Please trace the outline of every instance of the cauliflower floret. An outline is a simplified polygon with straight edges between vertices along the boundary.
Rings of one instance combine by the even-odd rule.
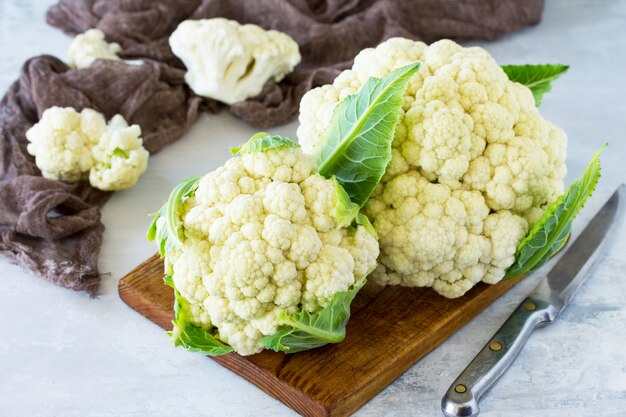
[[[98,29],[90,29],[83,33],[76,35],[70,44],[67,54],[70,66],[81,69],[91,66],[96,59],[116,60],[120,60],[117,54],[121,51],[120,45],[116,43],[107,43],[103,32]]]
[[[208,242],[201,242],[201,244],[190,246],[188,245],[183,248],[173,264],[172,276],[177,289],[183,296],[191,302],[196,304],[202,301],[208,295],[202,283],[202,276],[212,272],[208,262],[210,258]]]
[[[311,176],[300,184],[306,203],[306,207],[312,214],[311,219],[313,224],[317,230],[324,232],[334,229],[337,225],[334,216],[334,209],[336,202],[336,190],[333,182],[327,180],[320,176]]]
[[[305,207],[305,200],[298,185],[293,183],[285,183],[276,181],[271,183],[265,188],[263,200],[263,205],[266,212],[274,214],[283,218],[293,223],[299,224],[304,222],[308,216]]]
[[[35,157],[35,161],[42,174],[46,178],[71,182],[77,182],[88,178],[89,172],[93,165],[92,148],[98,141],[100,136],[106,129],[106,121],[102,115],[90,109],[84,109],[80,114],[72,108],[52,107],[44,111],[40,120],[25,133],[29,143],[27,147],[28,152]]]
[[[93,187],[107,191],[124,189],[132,187],[147,168],[149,153],[142,147],[141,130],[138,125],[129,126],[121,115],[114,116],[108,124],[102,114],[91,109],[84,109],[79,113],[72,108],[51,107],[42,114],[41,120],[25,133],[29,143],[27,149],[30,154],[34,156],[36,164],[45,178],[73,182],[77,182],[88,179]]]
[[[517,245],[524,237],[528,231],[528,224],[526,220],[518,216],[507,211],[500,211],[489,215],[484,224],[484,235],[490,240],[491,248],[489,267],[486,274],[482,279],[484,282],[492,284],[500,281],[505,274],[507,268],[514,262]]]
[[[354,270],[354,259],[348,250],[340,247],[324,245],[320,250],[315,261],[308,266],[306,270],[306,279],[305,290],[302,296],[302,305],[308,311],[316,311],[322,306],[327,305],[331,300],[333,295],[337,292],[346,290],[355,283]]]
[[[312,171],[312,159],[297,148],[282,147],[261,152],[245,153],[230,160],[222,167],[204,176],[199,182],[194,195],[187,198],[181,207],[183,246],[166,252],[166,265],[173,263],[173,277],[176,287],[189,304],[193,322],[206,329],[206,322],[214,327],[213,334],[242,354],[247,355],[263,350],[261,339],[277,332],[281,328],[277,318],[281,313],[292,314],[304,309],[313,314],[326,306],[336,292],[347,290],[374,268],[379,251],[377,239],[370,230],[359,224],[341,228],[333,218],[339,199],[336,183]]]
[[[98,143],[92,150],[94,164],[89,175],[89,180],[91,185],[102,190],[119,190],[131,188],[135,185],[138,179],[147,169],[149,153],[143,146],[140,127],[136,125],[129,126],[121,115],[116,115],[110,121],[106,131],[101,137]]]
[[[298,136],[305,152],[313,152],[320,143],[336,106],[345,96],[357,92],[369,77],[382,77],[397,68],[415,61],[421,61],[420,70],[410,81],[404,96],[403,111],[392,142],[392,158],[382,179],[366,206],[366,211],[380,238],[380,264],[371,278],[382,284],[398,284],[410,286],[432,286],[434,290],[447,297],[459,297],[480,281],[496,283],[513,262],[516,246],[543,212],[544,208],[564,191],[566,134],[541,116],[528,87],[510,81],[502,69],[486,51],[478,47],[465,48],[447,39],[429,45],[400,38],[392,38],[375,47],[363,50],[355,59],[353,67],[339,75],[332,84],[313,89],[302,98],[300,109]]]
[[[300,149],[293,148],[291,149],[271,150],[260,153],[250,153],[242,155],[240,162],[248,175],[255,179],[269,179],[273,181],[278,181],[296,183],[300,183],[309,177],[315,166],[315,161],[311,156],[303,154]]]
[[[228,104],[233,104],[258,95],[266,82],[280,82],[301,60],[297,43],[286,34],[272,30],[266,31],[258,26],[251,24],[241,25],[235,21],[222,18],[199,20],[188,20],[180,23],[168,40],[174,54],[182,60],[188,69],[184,79],[196,94],[218,100]]]
[[[378,242],[374,239],[369,231],[364,227],[360,227],[353,232],[349,232],[344,229],[342,235],[339,246],[347,250],[351,254],[354,261],[354,269],[353,274],[357,277],[368,275],[376,264],[376,260],[379,254],[379,249]]]

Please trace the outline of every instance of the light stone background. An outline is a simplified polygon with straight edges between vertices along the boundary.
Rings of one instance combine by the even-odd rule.
[[[228,147],[244,142],[255,130],[229,115],[203,116],[187,136],[150,160],[150,168],[133,190],[116,193],[102,211],[106,230],[100,260],[101,271],[111,273],[103,279],[102,295],[94,301],[85,295],[59,288],[0,257],[0,416],[23,417],[53,416],[78,417],[141,416],[292,416],[296,413],[239,377],[206,358],[171,347],[162,330],[126,306],[117,295],[117,281],[155,250],[143,237],[150,220],[145,215],[159,207],[175,184],[188,177],[214,169],[228,157]],[[611,143],[603,155],[603,177],[594,197],[575,224],[575,235],[620,182],[626,182],[626,1],[586,1],[548,0],[543,21],[539,26],[509,35],[494,43],[481,43],[502,63],[531,63],[560,62],[572,65],[569,72],[544,99],[541,112],[569,132],[568,183],[578,176],[592,154],[605,140]],[[571,416],[616,417],[626,416],[626,256],[626,227],[621,225],[616,243],[556,323],[535,333],[515,364],[482,402],[482,416],[567,417]],[[541,277],[539,273],[521,283],[412,368],[361,409],[357,416],[437,416],[443,392]],[[7,90],[26,58],[46,52],[63,58],[70,39],[45,24],[44,13],[53,0],[0,0],[0,90]],[[295,124],[271,130],[294,137]]]

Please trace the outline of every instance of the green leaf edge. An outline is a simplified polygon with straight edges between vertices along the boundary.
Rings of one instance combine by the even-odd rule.
[[[177,218],[179,210],[185,199],[194,195],[197,188],[202,177],[196,176],[188,179],[178,184],[172,191],[166,203],[157,212],[152,214],[154,217],[147,231],[146,237],[148,241],[158,240],[158,246],[161,257],[164,257],[168,249],[175,247],[183,246],[179,234],[179,229],[182,221]],[[160,217],[165,217],[165,227],[158,231],[157,224]]]
[[[526,64],[522,65],[502,65],[501,67],[509,79],[514,82],[517,82],[528,87],[531,91],[535,100],[536,107],[540,106],[542,101],[543,95],[551,90],[553,82],[568,71],[570,65],[560,64]],[[530,83],[524,82],[520,79],[519,74],[531,68],[535,73],[537,69],[554,69],[550,76]]]
[[[230,153],[234,155],[241,154],[247,154],[265,152],[272,149],[289,148],[296,148],[301,146],[299,144],[286,137],[279,135],[274,135],[264,132],[259,132],[254,135],[244,144],[238,147],[230,148]]]

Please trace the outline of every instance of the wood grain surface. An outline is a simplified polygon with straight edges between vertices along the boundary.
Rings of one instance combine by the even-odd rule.
[[[452,300],[440,296],[430,289],[393,287],[382,288],[368,284],[362,289],[352,304],[352,317],[347,327],[347,336],[344,342],[290,355],[268,351],[246,357],[233,353],[212,359],[248,380],[304,416],[347,416],[358,409],[411,366],[463,326],[516,283],[519,279],[490,286],[481,283],[463,297]],[[129,306],[165,329],[172,329],[174,292],[163,284],[163,262],[155,254],[119,281],[119,295]]]

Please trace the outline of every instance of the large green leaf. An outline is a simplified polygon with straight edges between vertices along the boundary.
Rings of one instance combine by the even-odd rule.
[[[561,64],[549,64],[533,65],[529,64],[527,65],[504,65],[502,68],[510,80],[527,86],[531,91],[535,99],[536,106],[539,107],[541,103],[543,95],[551,90],[551,83],[558,78],[568,70],[569,66]]]
[[[365,282],[365,277],[352,286],[349,290],[336,293],[329,304],[319,312],[312,314],[303,310],[292,315],[287,314],[283,312],[277,319],[278,323],[287,326],[273,335],[264,338],[260,341],[266,348],[287,353],[294,353],[322,346],[331,343],[337,343],[344,340],[346,332],[346,325],[350,316],[350,305],[358,292]]]
[[[393,140],[395,128],[400,118],[403,101],[403,94],[409,80],[417,71],[420,64],[417,62],[397,69],[382,78],[369,78],[358,93],[347,97],[337,105],[323,139],[314,151],[320,173],[327,178],[335,177],[347,192],[353,202],[360,206],[364,205],[383,175],[391,156],[391,144]]]
[[[252,137],[248,142],[241,146],[230,149],[231,154],[247,154],[251,153],[264,152],[271,149],[285,148],[292,148],[299,147],[299,144],[285,137],[278,135],[273,135],[263,132],[259,132]]]
[[[198,186],[201,177],[192,177],[182,182],[173,189],[167,201],[158,212],[154,213],[154,218],[147,232],[147,240],[152,241],[157,240],[160,254],[163,258],[169,249],[181,246],[182,244],[180,237],[180,228],[182,224],[180,217],[180,210],[186,198],[193,196]],[[165,220],[164,227],[158,228],[157,223],[162,216]]]
[[[518,245],[515,262],[507,271],[504,279],[510,279],[535,270],[544,264],[563,247],[570,232],[573,220],[593,192],[600,177],[601,171],[599,155],[606,144],[593,155],[589,164],[579,179],[572,184],[564,194],[560,196],[550,205],[525,238]]]
[[[189,351],[201,353],[212,356],[222,355],[233,351],[232,347],[221,342],[213,335],[208,331],[194,325],[190,322],[189,303],[174,287],[173,282],[167,275],[164,279],[166,283],[174,288],[175,296],[175,302],[174,306],[175,314],[175,320],[172,322],[174,327],[172,331],[167,332],[174,346],[181,346]]]

